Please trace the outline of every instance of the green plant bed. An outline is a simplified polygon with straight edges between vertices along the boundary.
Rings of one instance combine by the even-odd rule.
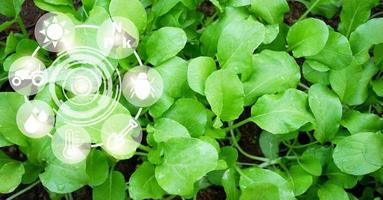
[[[1,0],[0,5],[0,92],[0,199],[94,199],[98,200],[149,199],[171,199],[286,200],[293,199],[348,200],[379,200],[383,195],[383,80],[383,3],[377,0],[156,0],[16,0]],[[58,60],[75,55],[77,51],[100,46],[99,41],[107,37],[98,35],[100,31],[109,32],[104,20],[118,21],[119,17],[130,29],[124,33],[134,38],[136,50],[128,51],[105,55],[104,62],[115,70],[107,78],[114,87],[110,91],[121,95],[115,99],[107,98],[108,102],[117,106],[103,111],[112,113],[106,120],[107,126],[97,123],[82,126],[76,130],[90,134],[83,146],[88,152],[78,161],[60,159],[55,148],[62,130],[72,125],[65,119],[75,120],[82,114],[65,116],[58,102],[68,99],[82,101],[76,92],[62,84],[55,87],[46,86],[30,95],[23,95],[13,87],[14,81],[9,78],[15,62],[24,56],[32,56],[54,73]],[[54,52],[41,44],[34,30],[46,13],[54,13],[69,19],[76,28],[76,48]],[[22,106],[36,100],[54,109],[54,126],[43,137],[33,138],[20,129],[19,119]],[[146,98],[151,96],[138,90],[127,90],[126,78],[138,65],[158,77],[158,82],[144,82],[141,75],[140,84],[151,89],[153,101],[140,102],[125,93],[133,91]],[[122,152],[114,152],[120,139],[111,145],[104,140],[114,128],[129,125],[139,129],[124,146]],[[100,103],[75,108],[80,110],[97,109]],[[104,48],[89,51],[97,56],[103,55]],[[59,73],[56,77],[66,77]]]

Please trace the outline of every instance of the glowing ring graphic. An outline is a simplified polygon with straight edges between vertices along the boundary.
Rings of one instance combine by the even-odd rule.
[[[49,72],[49,90],[55,103],[59,108],[57,114],[68,124],[80,126],[90,126],[106,119],[114,110],[118,105],[121,94],[121,78],[118,69],[111,64],[98,50],[91,48],[83,47],[70,50],[60,55],[53,63]],[[73,98],[64,95],[68,101],[64,102],[58,98],[56,91],[56,85],[60,84],[65,87],[68,76],[64,75],[70,74],[72,70],[76,69],[75,66],[86,65],[96,68],[101,74],[104,90],[102,91],[102,95],[94,94],[86,96],[81,98],[77,96]],[[76,110],[72,108],[78,106],[86,107],[88,104],[93,106],[88,110]],[[117,84],[114,83],[114,78],[117,78]]]

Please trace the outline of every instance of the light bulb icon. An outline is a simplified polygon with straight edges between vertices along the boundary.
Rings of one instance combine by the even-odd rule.
[[[132,98],[135,94],[135,96],[142,100],[144,100],[148,98],[150,96],[154,97],[152,84],[153,80],[151,81],[149,81],[147,73],[141,72],[139,74],[138,72],[137,79],[133,82],[134,86],[131,89],[130,93]]]

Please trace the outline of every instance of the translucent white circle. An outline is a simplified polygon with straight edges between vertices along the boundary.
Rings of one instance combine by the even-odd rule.
[[[86,158],[89,153],[91,146],[91,139],[88,133],[84,128],[76,126],[68,125],[64,125],[56,130],[56,131],[52,138],[51,147],[54,154],[58,159],[65,163],[72,164],[78,163],[86,159]]]
[[[97,93],[101,85],[102,79],[101,75],[94,69],[96,68],[77,67],[79,68],[70,69],[64,81],[63,87],[64,87],[76,95],[78,95],[83,96],[92,94]]]
[[[111,19],[109,19],[104,22],[103,23],[98,30],[97,35],[97,43],[100,49],[104,55],[116,59],[120,59],[125,58],[132,54],[134,50],[138,45],[139,41],[139,34],[138,30],[132,21],[127,18],[119,17],[114,17]]]
[[[33,95],[41,91],[47,82],[45,72],[45,65],[38,59],[34,57],[30,56],[25,56],[17,59],[12,63],[9,70],[8,77],[11,87],[18,93],[27,96]]]
[[[142,135],[141,128],[137,121],[129,115],[123,114],[117,114],[112,116],[105,121],[101,131],[102,131],[102,140],[103,144],[102,148],[108,153],[117,159],[127,159],[133,156],[139,145],[142,139]]]
[[[48,25],[46,33],[47,33],[47,37],[52,40],[56,41],[62,38],[64,34],[64,32],[63,27],[59,24],[52,24]]]
[[[160,98],[163,92],[163,81],[161,75],[153,68],[145,66],[139,66],[130,70],[124,75],[122,85],[122,89],[124,97],[132,104],[139,107],[148,107],[152,105],[157,102]]]
[[[55,121],[55,117],[54,113],[52,109],[48,104],[43,101],[37,100],[28,101],[23,104],[18,110],[16,117],[17,126],[22,133],[28,137],[33,138],[40,138],[45,136],[49,134],[52,129],[53,129]]]
[[[35,32],[35,37],[40,47],[52,52],[59,52],[70,49],[74,41],[75,31],[75,27],[71,19],[67,16],[61,13],[47,13],[41,17],[36,24],[34,34]]]

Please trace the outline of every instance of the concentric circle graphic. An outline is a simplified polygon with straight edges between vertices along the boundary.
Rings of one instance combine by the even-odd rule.
[[[138,121],[140,115],[144,107],[151,106],[159,100],[163,92],[163,81],[161,75],[154,69],[143,65],[142,61],[136,50],[139,42],[139,33],[133,22],[126,18],[120,17],[113,17],[107,20],[99,26],[90,24],[74,24],[69,17],[61,13],[47,13],[40,18],[35,27],[35,36],[39,45],[30,56],[21,57],[12,63],[9,72],[9,80],[13,89],[25,97],[25,102],[19,109],[17,115],[17,126],[24,135],[33,138],[48,136],[52,138],[51,146],[53,153],[60,161],[70,164],[75,164],[85,160],[91,148],[100,146],[108,153],[116,159],[128,159],[134,155],[142,140],[142,129]],[[75,29],[89,29],[97,30],[97,47],[93,48],[85,46],[74,46]],[[140,66],[132,68],[124,75],[123,82],[116,62],[109,60],[125,58],[133,54]],[[54,104],[55,111],[47,103],[37,100],[30,101],[31,96],[41,91],[46,85]],[[41,48],[51,52],[57,52],[57,57],[48,68],[36,56]],[[140,108],[133,118],[120,102],[122,92],[127,101]],[[92,136],[87,132],[88,127],[101,127],[100,132],[91,132]],[[92,145],[91,141],[100,142],[100,138],[102,143]],[[56,130],[52,135],[51,130]]]
[[[59,108],[57,114],[68,124],[80,126],[89,126],[100,122],[106,119],[114,110],[118,103],[121,93],[120,84],[121,86],[121,80],[119,72],[109,61],[108,59],[95,49],[89,48],[76,48],[62,54],[54,61],[49,71],[49,90],[55,103]],[[59,97],[56,92],[56,86],[61,86],[65,101]]]

